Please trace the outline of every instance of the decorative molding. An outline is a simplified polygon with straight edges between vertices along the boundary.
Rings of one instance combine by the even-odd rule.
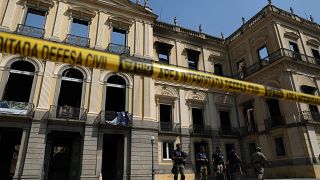
[[[309,39],[306,41],[307,45],[312,46],[316,48],[319,48],[320,44],[320,42],[316,39]]]
[[[301,37],[295,32],[289,31],[291,32],[286,32],[284,33],[284,37],[295,40],[297,40]]]

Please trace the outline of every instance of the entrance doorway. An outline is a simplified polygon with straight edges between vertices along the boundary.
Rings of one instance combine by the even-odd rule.
[[[82,143],[82,139],[80,133],[70,132],[53,132],[48,134],[47,140],[45,160],[45,166],[46,178],[44,179],[51,180],[75,180],[80,179],[80,158]]]
[[[104,135],[103,144],[102,167],[102,174],[103,180],[118,180],[123,179],[124,159],[124,139],[123,135],[110,134],[106,134]]]
[[[13,177],[15,172],[20,146],[22,134],[22,129],[12,128],[0,128],[0,179],[3,180],[12,180]]]

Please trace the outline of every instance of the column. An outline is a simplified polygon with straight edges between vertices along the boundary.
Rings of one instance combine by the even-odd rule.
[[[14,12],[17,5],[16,4],[17,2],[13,0],[9,0],[6,10],[4,17],[4,18],[1,25],[7,30],[11,30],[11,26],[13,21],[12,22],[14,16]]]
[[[100,70],[98,69],[94,69],[92,70],[91,89],[89,101],[88,114],[88,120],[87,118],[88,123],[89,123],[93,122],[100,111],[101,109],[102,100],[104,96],[103,96],[101,91],[100,90],[100,86],[101,86],[99,82],[100,80]]]
[[[143,101],[144,99],[143,105],[144,103],[144,111],[143,109],[144,115],[143,114],[144,120],[148,120],[155,121],[156,117],[156,112],[155,105],[156,107],[155,101],[155,97],[154,88],[155,90],[154,84],[154,80],[148,77],[144,77],[144,85],[143,83],[144,92],[143,97],[144,97]]]
[[[29,130],[27,129],[23,129],[23,133],[22,134],[20,146],[17,162],[15,172],[13,179],[20,179],[22,174],[23,168],[23,166],[25,158],[27,147],[29,135]]]
[[[134,120],[139,119],[141,120],[142,118],[142,89],[143,91],[142,82],[142,77],[140,76],[135,75],[134,77],[133,96],[133,118]]]
[[[102,44],[105,37],[106,39],[105,34],[107,34],[107,29],[105,25],[107,17],[102,11],[99,11],[99,18],[97,28],[97,37],[96,42],[95,49],[98,49],[103,50],[105,48],[101,47],[104,45]]]
[[[153,50],[153,31],[152,27],[150,23],[145,23],[144,26],[144,56],[146,56],[148,58],[152,58]]]
[[[60,41],[62,29],[68,28],[69,24],[65,24],[63,20],[64,20],[67,9],[68,8],[66,4],[61,1],[59,1],[58,6],[58,8],[55,22],[54,23],[53,35],[51,39],[52,40],[56,41]]]
[[[138,56],[142,56],[143,54],[143,26],[142,21],[138,20],[137,19],[135,26],[136,26],[135,33],[135,50],[134,54]]]
[[[97,179],[99,175],[97,172],[98,166],[97,168],[97,163],[98,143],[98,127],[97,127],[90,125],[86,125],[85,129],[83,150],[82,161],[81,179],[87,179],[85,180],[92,179]]]
[[[44,174],[43,166],[44,164],[44,160],[46,141],[46,127],[43,127],[41,122],[37,121],[33,121],[32,124],[30,132],[29,140],[27,148],[26,157],[24,165],[22,177],[21,179],[42,179]]]

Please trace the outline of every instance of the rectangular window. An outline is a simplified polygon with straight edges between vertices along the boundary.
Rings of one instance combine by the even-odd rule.
[[[162,63],[169,64],[170,58],[170,53],[172,46],[172,45],[161,42],[158,42],[157,40],[156,44],[158,55],[159,62]]]
[[[163,160],[171,160],[171,158],[174,148],[174,144],[171,142],[163,142],[162,145],[162,156]]]
[[[249,148],[249,157],[251,157],[254,152],[255,154],[256,150],[256,144],[253,142],[252,142],[248,144]]]
[[[270,120],[269,124],[270,122],[270,127],[275,127],[281,125],[283,122],[279,104],[279,101],[276,99],[267,99],[267,102],[266,100],[268,107]]]
[[[283,138],[281,137],[277,137],[279,138],[275,138],[276,154],[278,156],[282,156],[286,155],[285,149],[283,141]]]
[[[246,123],[247,131],[250,132],[255,132],[257,131],[254,117],[254,112],[253,105],[251,104],[249,105],[248,105],[243,108],[243,113],[245,121],[246,119]]]
[[[28,9],[25,22],[24,25],[25,25],[38,28],[44,28],[45,22],[45,16],[46,12],[44,11],[37,10],[29,8]]]
[[[314,121],[315,120],[320,120],[320,116],[318,108],[316,105],[309,104],[309,106],[308,104],[311,115]],[[308,94],[315,95],[316,88],[308,86],[303,85],[302,87],[301,85],[301,91],[304,93]]]
[[[214,64],[214,74],[219,75],[223,76],[221,75],[223,75],[223,69],[221,64],[215,63]]]
[[[268,61],[269,60],[268,55],[267,47],[265,46],[264,46],[259,49],[258,50],[259,59],[261,60],[265,60]]]
[[[197,70],[198,68],[199,54],[201,54],[197,51],[191,50],[188,49],[187,51],[188,67],[190,69]]]
[[[319,65],[320,63],[320,55],[318,50],[312,49],[312,53],[314,58],[315,58],[315,63]]]
[[[111,37],[111,43],[114,44],[125,46],[126,46],[127,42],[127,31],[122,29],[117,28],[113,28],[112,34]]]
[[[159,62],[162,63],[169,64],[169,52],[168,51],[160,50],[159,51],[159,55],[158,59],[159,57]]]
[[[202,109],[198,108],[192,108],[192,114],[193,124],[200,125],[204,125],[203,117],[203,113]]]
[[[82,37],[88,37],[88,23],[89,25],[88,21],[81,20],[79,19],[73,18],[72,24],[71,27],[71,32],[70,30],[71,35]]]
[[[289,47],[291,51],[293,51],[297,53],[299,53],[299,49],[297,43],[293,42],[290,41],[289,43]]]
[[[230,130],[231,128],[230,118],[229,113],[228,111],[219,111],[220,118],[221,128],[223,130]]]
[[[160,105],[160,122],[172,122],[172,107],[171,105],[161,104]]]

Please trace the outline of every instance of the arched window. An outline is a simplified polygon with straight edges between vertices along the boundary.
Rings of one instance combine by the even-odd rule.
[[[73,107],[80,108],[81,104],[82,94],[83,78],[83,74],[79,70],[72,68],[65,70],[62,74],[61,84],[60,88],[60,92],[58,102],[58,106],[68,106]]]
[[[13,63],[12,64],[9,71],[9,75],[7,83],[4,90],[3,96],[2,100],[21,102],[29,102],[31,92],[33,84],[35,72],[35,68],[34,65],[27,61],[24,61],[20,60],[22,61],[17,61]]]
[[[105,111],[114,111],[118,112],[125,111],[126,109],[126,83],[125,79],[120,76],[116,75],[112,75],[114,76],[109,77],[107,81],[106,95],[105,104]]]

